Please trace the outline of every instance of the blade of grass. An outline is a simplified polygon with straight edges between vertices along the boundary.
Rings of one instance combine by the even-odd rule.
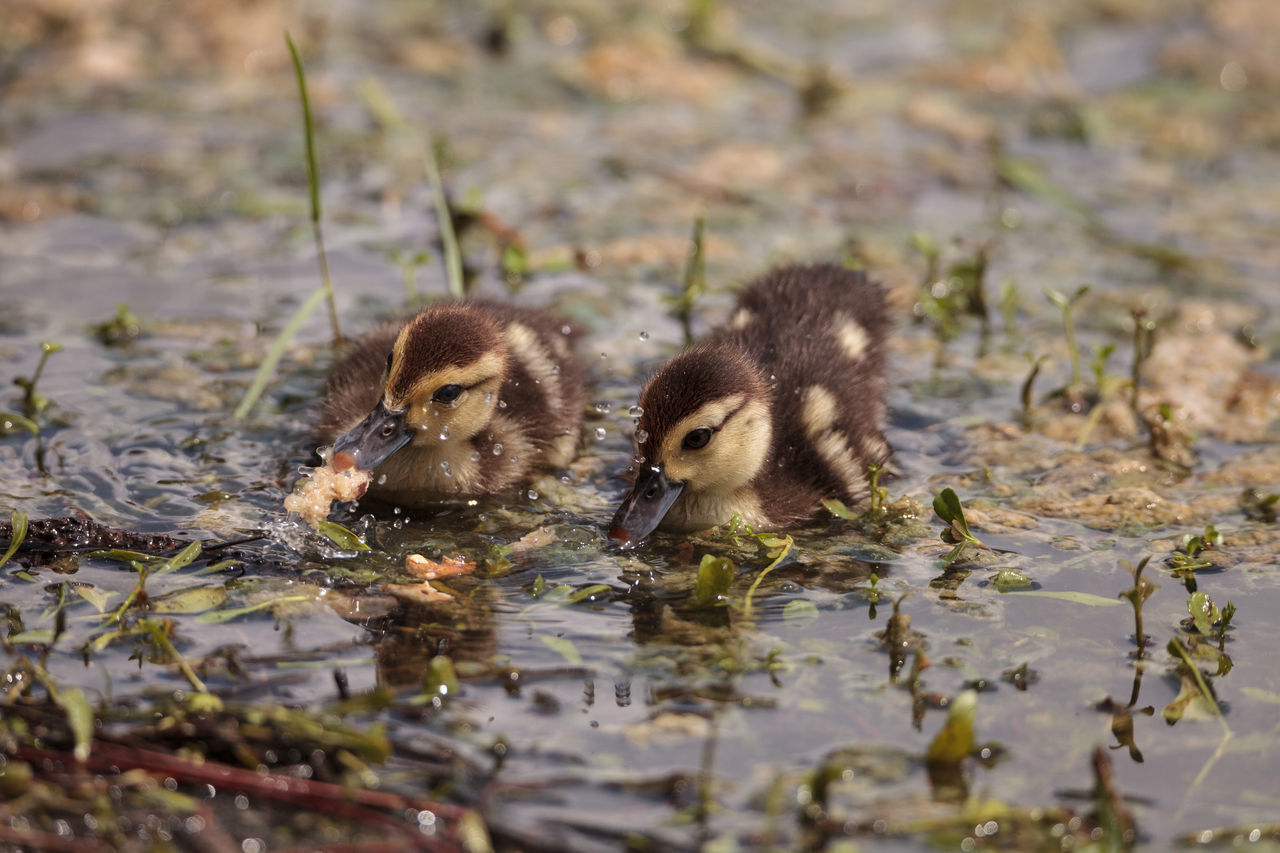
[[[315,142],[314,124],[304,70],[300,55],[290,35],[286,30],[285,39],[290,53],[298,84],[303,116],[307,170],[310,195],[311,220],[325,296],[327,302],[335,349],[343,346],[330,274],[323,239],[321,219],[321,200]]]
[[[308,317],[314,312],[326,295],[325,287],[321,284],[295,312],[281,331],[263,361],[251,384],[233,414],[235,421],[244,419],[257,401],[283,355],[286,348]]]
[[[2,568],[17,551],[25,539],[28,528],[28,518],[26,514],[16,508],[11,510],[11,524],[10,543],[6,551],[0,559],[0,568]]]
[[[424,162],[436,213],[445,260],[448,285],[451,296],[459,300],[466,297],[462,271],[461,254],[453,226],[452,216],[444,190],[433,145],[429,141],[425,148]]]

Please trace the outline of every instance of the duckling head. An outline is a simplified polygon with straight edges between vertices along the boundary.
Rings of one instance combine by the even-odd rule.
[[[379,403],[364,419],[337,439],[333,446],[332,462],[335,468],[373,470],[406,445],[427,449],[452,441],[465,441],[481,431],[493,416],[507,364],[507,352],[500,327],[486,315],[463,304],[434,306],[416,315],[402,328],[388,357]]]
[[[679,499],[728,497],[751,482],[763,468],[773,438],[769,385],[754,362],[738,348],[727,346],[704,346],[691,349],[675,357],[647,382],[640,399],[641,412],[636,429],[636,480],[611,522],[609,536],[626,548],[633,547],[660,524]]]

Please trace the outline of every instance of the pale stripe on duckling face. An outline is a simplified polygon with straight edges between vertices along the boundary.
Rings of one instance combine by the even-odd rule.
[[[866,352],[869,342],[869,336],[865,328],[857,320],[846,315],[841,315],[836,319],[835,330],[835,336],[845,354],[852,360],[856,361],[862,358]]]
[[[805,389],[803,402],[802,417],[806,432],[818,453],[833,474],[841,480],[850,494],[857,494],[862,490],[865,482],[862,469],[847,440],[835,427],[838,410],[838,402],[832,393],[821,385],[812,385]]]
[[[464,441],[477,433],[489,422],[495,408],[505,368],[505,360],[501,352],[487,352],[470,365],[451,366],[420,377],[413,381],[403,399],[387,399],[386,406],[394,410],[406,410],[406,421],[418,431],[413,442],[418,445],[449,441]],[[434,399],[438,391],[450,385],[458,385],[462,390],[452,402],[440,402]],[[399,366],[393,360],[393,375]]]
[[[721,493],[735,490],[749,483],[761,469],[768,452],[772,436],[771,420],[767,403],[757,399],[749,399],[743,394],[735,394],[728,397],[710,401],[679,421],[663,438],[657,461],[663,463],[668,479],[685,482],[689,493],[703,491]],[[696,449],[685,448],[682,443],[688,434],[699,429],[710,429],[714,434],[706,446]]]

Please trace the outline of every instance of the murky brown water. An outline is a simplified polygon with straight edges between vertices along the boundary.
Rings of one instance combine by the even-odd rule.
[[[0,375],[30,377],[43,340],[62,343],[41,376],[40,438],[19,431],[0,439],[0,504],[39,518],[81,510],[107,526],[213,542],[267,535],[227,551],[239,567],[201,574],[205,562],[147,579],[156,612],[175,620],[178,651],[228,700],[313,708],[337,698],[332,670],[340,668],[353,695],[383,684],[411,696],[436,653],[452,657],[465,686],[439,713],[413,716],[401,707],[357,719],[386,725],[401,755],[376,771],[385,790],[424,792],[408,747],[446,743],[487,768],[496,742],[506,750],[482,803],[462,785],[458,800],[481,808],[496,836],[567,849],[619,848],[629,832],[661,848],[798,846],[878,827],[876,849],[962,843],[1054,846],[1056,836],[973,835],[996,807],[1091,810],[1091,753],[1104,744],[1146,848],[1221,825],[1229,839],[1280,816],[1275,790],[1280,526],[1242,511],[1241,491],[1280,492],[1278,325],[1280,19],[1269,1],[1048,3],[738,4],[717,10],[710,35],[695,45],[682,4],[478,6],[393,3],[317,11],[284,3],[127,13],[124,4],[78,9],[65,23],[52,3],[20,0],[8,30],[0,24]],[[534,271],[509,293],[493,240],[474,232],[463,243],[481,294],[556,309],[587,327],[595,384],[580,464],[521,505],[342,519],[374,546],[366,555],[342,554],[281,514],[280,501],[307,455],[307,416],[329,358],[323,312],[309,318],[256,411],[242,423],[230,416],[276,333],[316,285],[296,89],[279,31],[287,26],[304,50],[319,129],[326,237],[344,331],[354,332],[404,308],[403,257],[426,249],[415,285],[433,298],[446,291],[417,138],[438,136],[454,199],[481,207],[521,233]],[[721,321],[732,287],[781,259],[859,259],[892,286],[902,318],[892,345],[890,438],[899,456],[889,500],[913,499],[917,517],[883,529],[839,521],[797,534],[794,554],[762,582],[749,620],[742,599],[767,558],[720,535],[661,539],[632,556],[605,546],[602,529],[618,498],[638,384],[683,338],[663,299],[679,288],[694,218],[705,215],[710,294],[697,306],[696,332]],[[93,643],[138,581],[119,561],[85,556],[55,565],[23,550],[0,579],[11,637],[52,628],[62,581],[85,585],[45,666],[53,678],[112,704],[189,688],[176,666],[136,637]],[[1210,522],[1223,534],[1218,571],[1198,575],[1198,590],[1237,607],[1226,647],[1234,668],[1200,660],[1225,715],[1219,721],[1199,702],[1172,725],[1163,716],[1181,689],[1169,639],[1192,643],[1186,591],[1164,560]],[[407,553],[485,555],[542,527],[555,541],[452,585],[460,604],[428,607],[389,595]],[[978,685],[977,739],[1002,745],[998,763],[963,765],[968,807],[926,773],[922,757],[946,716],[928,700],[950,696]],[[1160,322],[1138,408],[1166,411],[1197,452],[1189,470],[1157,459],[1128,403],[1134,307]],[[1069,295],[1092,283],[1076,310],[1085,384],[1103,396],[1093,420],[1044,398],[1071,378],[1065,336],[1046,287]],[[999,551],[945,571],[931,498],[948,485],[960,494],[976,533]],[[986,246],[990,334],[972,317],[945,314],[948,271]],[[929,663],[911,692],[879,640],[896,597]],[[702,554],[734,557],[733,607],[699,613],[686,602]],[[1127,569],[1147,554],[1156,591],[1143,608],[1150,644],[1138,689]],[[140,336],[108,347],[89,328],[112,319],[122,303],[139,318]],[[1120,748],[1099,701],[1134,706],[1132,748]],[[816,824],[811,774],[836,767]],[[1028,356],[1049,355],[1022,411]],[[994,578],[1016,567],[1033,586],[1003,593]],[[6,646],[6,666],[41,652],[38,642]],[[941,247],[933,277],[913,234]],[[1024,664],[1035,673],[1024,691],[1003,676]],[[1098,382],[1089,364],[1106,343],[1115,345]],[[261,608],[221,623],[210,615],[253,604]],[[388,124],[382,98],[393,99],[405,129]],[[11,389],[0,410],[21,411],[21,390]],[[881,602],[867,605],[873,571]]]

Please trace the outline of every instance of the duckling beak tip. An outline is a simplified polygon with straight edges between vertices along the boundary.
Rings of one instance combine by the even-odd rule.
[[[634,547],[633,537],[627,529],[621,526],[616,525],[610,527],[608,534],[610,540],[617,542],[623,549],[628,549]]]

